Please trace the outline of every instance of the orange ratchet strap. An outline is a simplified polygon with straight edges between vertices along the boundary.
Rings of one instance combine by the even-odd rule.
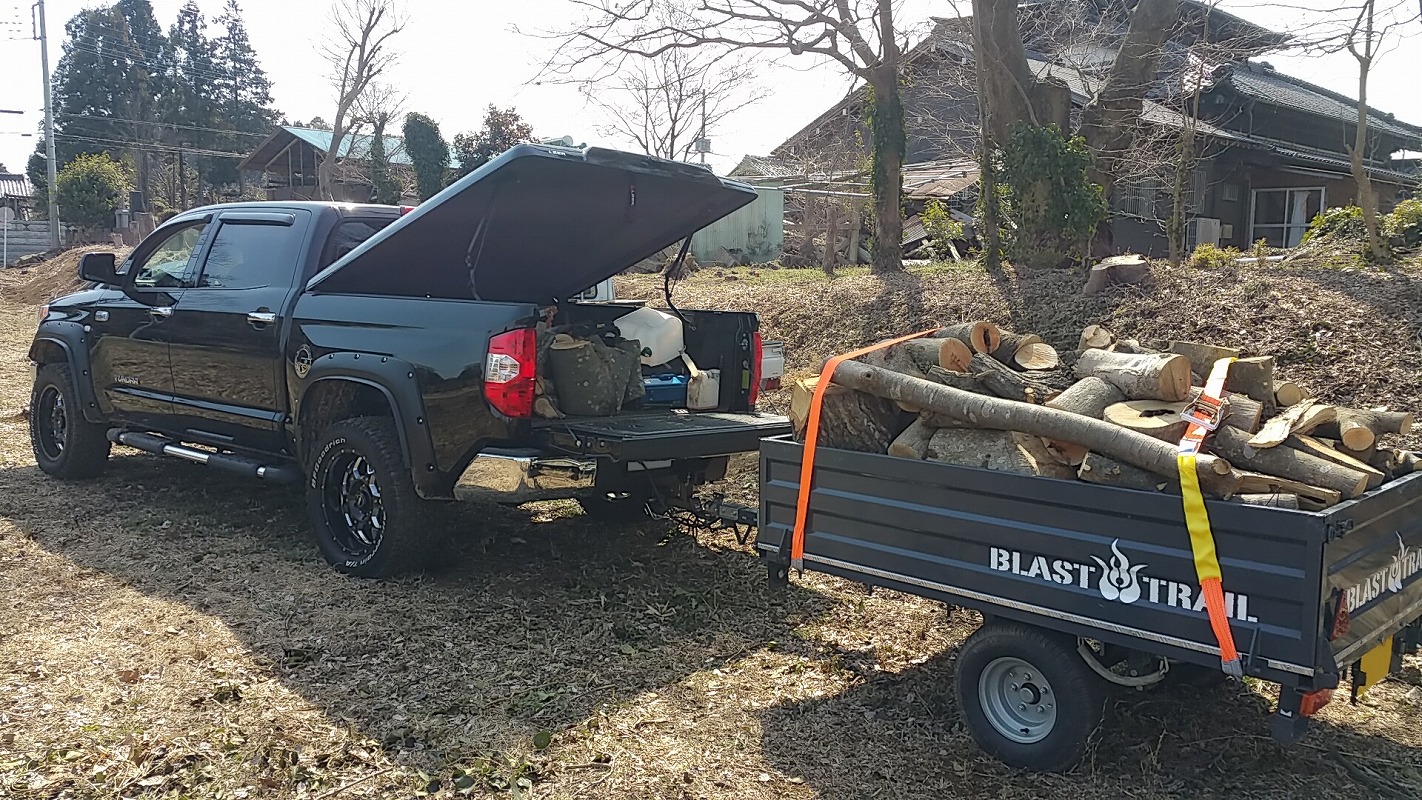
[[[1243,673],[1226,612],[1221,575],[1208,515],[1198,480],[1196,457],[1207,434],[1218,427],[1222,418],[1222,398],[1229,367],[1234,358],[1224,358],[1215,362],[1202,393],[1181,415],[1190,425],[1179,444],[1178,465],[1185,514],[1195,565],[1211,626],[1219,646],[1223,671],[1235,677],[1242,677]]]
[[[936,332],[939,328],[931,329],[885,341],[851,352],[832,357],[827,363],[820,376],[812,396],[807,423],[797,502],[796,522],[792,533],[791,550],[791,568],[802,571],[807,519],[812,488],[811,484],[818,441],[818,433],[823,396],[838,366],[844,361]]]

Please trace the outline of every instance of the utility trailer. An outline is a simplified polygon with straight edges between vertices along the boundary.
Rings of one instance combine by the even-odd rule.
[[[1107,684],[1143,687],[1171,677],[1221,678],[1219,651],[1200,594],[1180,496],[999,472],[821,447],[816,455],[804,537],[803,568],[980,610],[985,623],[959,648],[955,691],[969,729],[985,751],[1010,764],[1041,770],[1062,770],[1077,762],[1102,714]],[[1228,615],[1245,674],[1281,685],[1272,734],[1286,744],[1303,735],[1310,716],[1330,700],[1342,673],[1351,669],[1355,695],[1395,671],[1422,641],[1422,476],[1413,474],[1319,513],[1212,501],[1207,503],[1223,577]],[[761,440],[758,549],[774,584],[788,581],[804,448],[787,435]]]

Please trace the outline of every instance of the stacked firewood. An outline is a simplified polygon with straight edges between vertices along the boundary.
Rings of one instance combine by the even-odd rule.
[[[1221,418],[1196,461],[1199,483],[1208,497],[1315,511],[1354,497],[1414,470],[1420,456],[1385,444],[1384,436],[1409,433],[1414,418],[1407,412],[1345,408],[1323,403],[1293,382],[1275,379],[1273,357],[1242,357],[1238,350],[1179,340],[1157,350],[1093,324],[1081,333],[1077,352],[1064,357],[1038,336],[1008,332],[986,321],[949,326],[929,336],[890,346],[840,365],[822,401],[818,439],[822,446],[1152,491],[1179,493],[1178,444],[1189,424],[1182,415],[1198,397],[1217,359],[1231,357]],[[795,384],[791,416],[802,442],[817,377]]]

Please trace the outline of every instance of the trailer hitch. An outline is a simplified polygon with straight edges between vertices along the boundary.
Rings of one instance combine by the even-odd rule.
[[[673,522],[696,531],[714,531],[730,529],[740,546],[748,544],[758,523],[758,509],[729,501],[723,493],[715,493],[706,497],[694,496],[687,498],[676,498],[675,502],[662,499],[658,504],[665,510],[660,513],[653,511],[652,517]]]

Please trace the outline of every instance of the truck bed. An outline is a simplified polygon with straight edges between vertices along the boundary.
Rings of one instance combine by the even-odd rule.
[[[1200,599],[1180,497],[1169,495],[823,448],[817,456],[804,556],[805,567],[896,589],[1202,665],[1218,666],[1218,650]],[[1334,685],[1339,669],[1422,613],[1422,475],[1412,475],[1320,513],[1219,502],[1208,502],[1234,634],[1247,673],[1299,688]],[[803,446],[783,436],[762,442],[759,549],[770,564],[787,564],[795,519]],[[1351,617],[1344,633],[1329,639],[1340,601]]]
[[[786,434],[791,429],[788,419],[781,416],[759,413],[693,412],[670,409],[661,409],[625,413],[616,417],[542,420],[535,423],[538,436],[549,446],[570,454],[586,456],[608,456],[625,461],[695,458],[755,451],[761,438]]]

